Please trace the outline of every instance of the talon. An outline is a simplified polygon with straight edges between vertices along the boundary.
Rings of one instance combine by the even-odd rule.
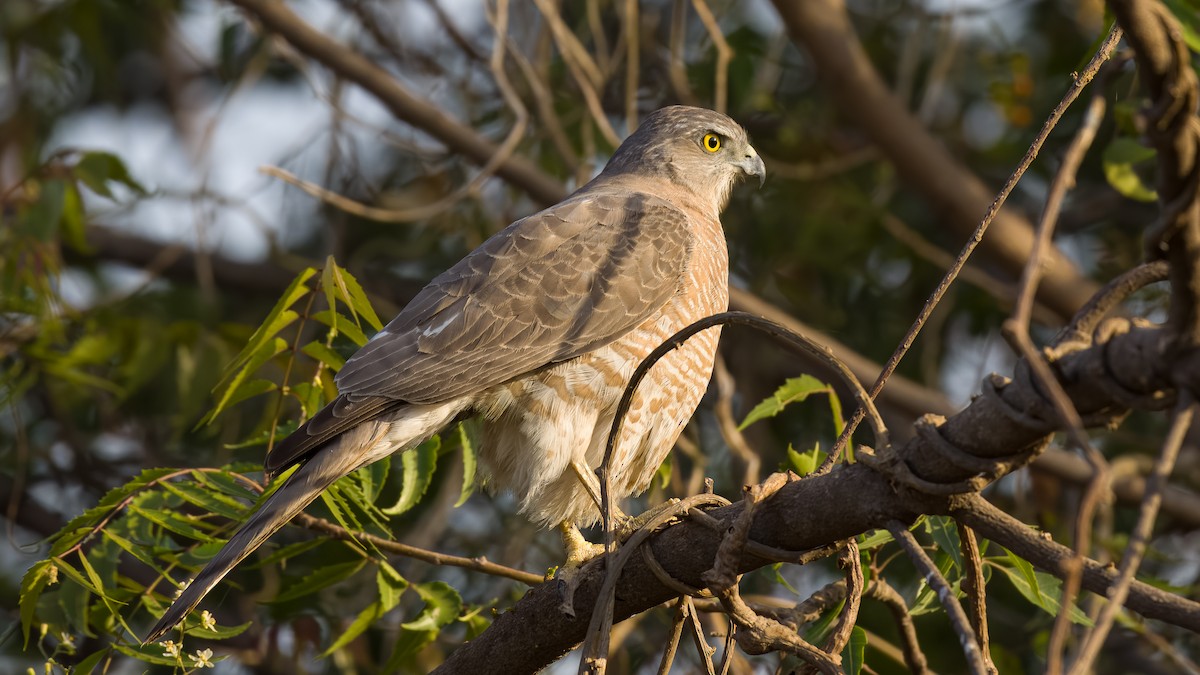
[[[575,525],[568,521],[563,521],[559,527],[566,553],[566,560],[555,573],[560,601],[559,610],[574,618],[573,600],[575,591],[583,577],[580,573],[583,566],[592,559],[604,553],[604,546],[589,542]]]

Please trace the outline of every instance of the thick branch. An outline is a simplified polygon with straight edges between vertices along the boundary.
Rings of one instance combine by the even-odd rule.
[[[861,464],[842,466],[828,474],[791,483],[759,507],[749,537],[765,545],[788,550],[808,550],[884,526],[890,520],[912,521],[918,513],[946,513],[952,509],[948,501],[895,491],[886,478]],[[578,619],[557,612],[560,599],[553,583],[534,588],[510,611],[500,616],[485,633],[455,651],[439,672],[474,672],[486,669],[515,673],[535,672],[574,647],[583,638],[590,609],[594,605],[604,576],[602,561],[586,566],[574,599]],[[1113,336],[1110,342],[1072,353],[1059,362],[1066,389],[1088,421],[1097,425],[1119,418],[1125,409],[1113,398],[1110,375],[1132,392],[1151,393],[1169,385],[1161,360],[1161,329],[1138,329]],[[1042,404],[1024,378],[1003,387],[997,396],[981,396],[937,428],[942,435],[960,448],[978,457],[999,457],[1039,445],[1053,426],[1030,416],[1021,423],[1008,418],[1002,406],[1016,405],[1018,410],[1033,410]],[[701,586],[701,575],[711,568],[722,534],[689,520],[663,532],[651,542],[655,558],[671,576],[688,585]],[[1067,548],[1041,540],[1031,529],[997,534],[997,528],[982,511],[987,505],[965,504],[953,502],[955,516],[1051,573],[1062,574],[1059,563],[1071,554]],[[663,585],[638,555],[632,557],[619,579],[615,619],[623,619],[673,598],[678,592]],[[1132,610],[1200,632],[1200,605],[1136,582],[1127,605]],[[962,481],[970,476],[942,459],[920,434],[896,449],[918,475],[929,480]],[[1116,576],[1091,562],[1084,576],[1085,588],[1102,593]],[[709,512],[724,523],[732,523],[743,508],[740,503]],[[740,568],[744,572],[766,565],[768,561],[744,554]],[[504,648],[516,640],[524,646],[520,651]]]

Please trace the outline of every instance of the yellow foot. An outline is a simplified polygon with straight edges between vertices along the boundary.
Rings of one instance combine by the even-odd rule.
[[[604,553],[604,545],[589,542],[575,525],[565,520],[559,527],[566,554],[566,559],[563,565],[559,567],[555,575],[557,581],[560,598],[560,610],[571,617],[575,616],[573,606],[574,592],[582,579],[581,568],[590,560]]]

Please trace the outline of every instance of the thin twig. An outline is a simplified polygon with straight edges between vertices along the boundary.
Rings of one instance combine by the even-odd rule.
[[[872,399],[878,394],[914,342],[919,332],[947,291],[972,253],[981,241],[988,227],[1015,186],[1036,157],[1046,139],[1057,124],[1066,110],[1096,74],[1111,54],[1121,36],[1120,28],[1114,26],[1089,63],[1079,74],[1060,102],[1051,113],[1019,164],[1001,189],[974,232],[923,307],[920,313],[893,354],[888,360],[870,391]],[[837,440],[829,458],[836,457],[863,419],[865,412],[860,405]]]
[[[484,557],[470,558],[445,554],[416,547],[362,532],[352,532],[327,520],[301,513],[293,521],[303,527],[341,541],[357,542],[368,541],[381,551],[422,561],[430,564],[459,567],[513,580],[532,586],[539,585],[545,581],[544,576],[512,568],[489,561]]]
[[[1074,530],[1076,555],[1063,588],[1062,601],[1064,607],[1071,607],[1079,590],[1083,556],[1090,550],[1092,522],[1099,499],[1108,492],[1111,475],[1105,458],[1090,442],[1081,417],[1044,356],[1036,350],[1029,332],[1033,301],[1042,272],[1043,260],[1052,246],[1053,234],[1067,191],[1074,186],[1077,171],[1103,120],[1106,104],[1102,93],[1098,92],[1092,96],[1080,126],[1064,154],[1063,160],[1051,183],[1029,260],[1022,273],[1017,299],[1012,316],[1003,323],[1001,332],[1017,354],[1023,358],[1045,392],[1073,444],[1080,449],[1092,467],[1093,476],[1080,502]],[[1062,664],[1062,653],[1071,624],[1069,611],[1062,611],[1056,618],[1048,646],[1047,669],[1048,673],[1060,673]]]
[[[714,109],[722,113],[726,112],[727,96],[728,65],[732,58],[734,52],[726,40],[714,15],[704,0],[692,0],[692,4],[710,37],[713,41],[717,54],[715,73]]]
[[[920,646],[916,629],[911,616],[902,596],[885,580],[877,573],[872,575],[872,579],[863,596],[882,602],[887,607],[892,615],[901,638],[903,659],[910,672],[916,675],[923,675],[930,672],[927,660]]]
[[[746,465],[741,484],[748,485],[758,483],[760,479],[761,459],[750,445],[733,417],[733,398],[736,392],[736,384],[722,357],[718,355],[714,369],[714,378],[717,390],[718,398],[713,410],[722,436],[730,450]]]
[[[637,0],[626,0],[623,21],[626,37],[626,78],[625,109],[627,133],[632,134],[638,125],[639,52],[641,30],[639,9]]]
[[[965,567],[963,577],[962,588],[969,602],[970,620],[976,634],[984,664],[990,674],[995,675],[999,672],[991,658],[986,605],[986,582],[983,571],[982,559],[976,536],[971,528],[959,523],[957,525],[963,562]]]
[[[681,596],[676,602],[671,635],[662,657],[657,675],[669,675],[678,647],[682,634],[688,611],[687,596]]]
[[[986,675],[987,671],[977,638],[963,609],[950,585],[905,526],[896,520],[888,523],[888,529],[910,558],[927,583],[936,593],[958,637],[971,672],[977,675]]]
[[[1131,533],[1122,557],[1117,581],[1106,593],[1108,601],[1096,622],[1086,637],[1077,657],[1069,672],[1073,675],[1081,675],[1090,671],[1118,613],[1122,608],[1137,570],[1145,554],[1161,502],[1161,493],[1171,473],[1196,411],[1196,404],[1185,394],[1181,394],[1174,419],[1153,470],[1149,477],[1138,520]]]

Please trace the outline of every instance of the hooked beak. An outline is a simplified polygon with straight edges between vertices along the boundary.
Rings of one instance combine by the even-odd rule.
[[[747,176],[753,176],[759,178],[760,189],[765,181],[766,172],[764,163],[762,159],[753,148],[747,146],[747,155],[737,164]]]

